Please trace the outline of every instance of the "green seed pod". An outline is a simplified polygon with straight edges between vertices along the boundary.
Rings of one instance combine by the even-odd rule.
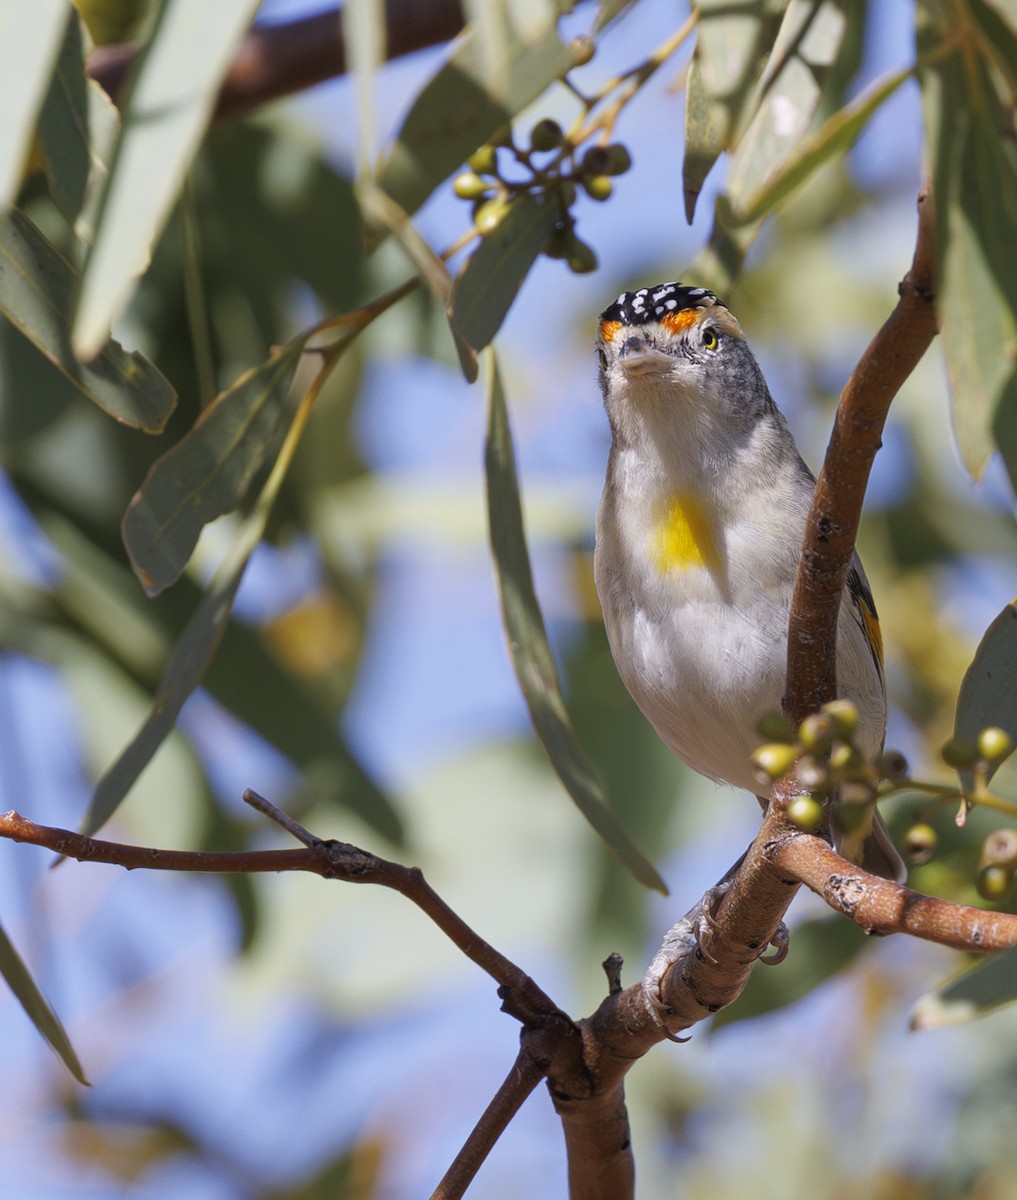
[[[607,148],[599,145],[590,146],[585,152],[580,163],[580,172],[585,175],[601,175],[607,173],[611,158]]]
[[[976,883],[977,892],[985,899],[992,902],[997,902],[1005,898],[1011,888],[1013,877],[1012,873],[1000,866],[994,865],[983,868],[979,873]]]
[[[620,143],[612,143],[605,147],[607,159],[604,168],[604,173],[613,176],[625,174],[632,166],[632,157],[626,146]]]
[[[575,184],[569,179],[564,179],[558,187],[557,190],[562,205],[565,209],[569,209],[574,204],[577,197],[577,190]]]
[[[909,776],[909,765],[906,758],[900,751],[893,749],[885,749],[881,755],[879,761],[879,769],[882,777],[892,783],[903,783]]]
[[[784,715],[777,711],[771,711],[764,714],[756,724],[756,732],[768,742],[794,743],[795,738],[794,731]]]
[[[850,743],[842,741],[836,741],[833,745],[829,757],[829,762],[831,770],[841,773],[856,771],[862,766],[862,758]]]
[[[1013,741],[1009,734],[1000,727],[988,727],[981,730],[977,740],[977,748],[979,755],[990,763],[998,763],[1010,754],[1013,748]]]
[[[827,713],[816,713],[807,717],[801,724],[799,731],[799,737],[803,745],[810,751],[819,753],[829,751],[833,738],[833,722]]]
[[[593,199],[600,202],[606,201],[613,192],[613,182],[605,175],[595,175],[583,178],[583,186],[588,195]]]
[[[839,699],[827,703],[822,706],[822,711],[830,718],[835,735],[847,742],[852,741],[858,728],[859,720],[859,714],[856,705],[849,700]]]
[[[455,178],[453,182],[453,190],[456,196],[465,200],[475,200],[485,195],[490,189],[490,185],[478,175],[472,172],[464,172]]]
[[[576,274],[590,273],[598,267],[598,261],[595,251],[587,244],[573,234],[567,258],[568,266]]]
[[[474,215],[474,223],[478,231],[483,235],[487,235],[493,232],[501,223],[508,211],[509,205],[504,196],[496,196],[480,204]]]
[[[794,764],[796,756],[795,747],[787,744],[769,743],[757,748],[750,758],[756,770],[756,776],[762,781],[774,781],[785,775]]]
[[[545,118],[536,123],[533,127],[530,134],[530,144],[533,151],[543,152],[555,149],[561,145],[564,138],[563,130],[556,120]]]
[[[954,768],[967,768],[973,766],[978,754],[978,749],[976,745],[971,739],[962,737],[953,737],[946,742],[942,748],[941,755],[945,763]]]
[[[829,787],[830,779],[826,763],[808,755],[799,760],[796,773],[797,779],[801,786],[811,791],[824,791]]]
[[[993,865],[1001,866],[1011,871],[1017,870],[1017,830],[1005,829],[999,829],[988,835],[983,843],[980,865],[983,867]]]
[[[910,827],[904,836],[903,843],[904,852],[909,859],[918,864],[922,864],[930,860],[937,847],[938,839],[935,829],[927,823],[919,822]]]
[[[799,795],[792,798],[788,803],[786,810],[789,820],[802,831],[808,833],[814,832],[821,825],[823,814],[822,805],[810,795]]]
[[[580,35],[571,40],[568,47],[572,67],[577,67],[585,65],[591,61],[595,54],[596,46],[594,39],[588,35]]]
[[[469,167],[478,174],[496,176],[498,164],[497,151],[494,145],[487,144],[479,148],[467,160]]]

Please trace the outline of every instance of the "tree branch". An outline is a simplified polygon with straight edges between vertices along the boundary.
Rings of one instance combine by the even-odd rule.
[[[271,100],[290,95],[346,72],[347,64],[339,7],[283,24],[255,26],[245,37],[224,80],[214,115],[216,121],[239,117]],[[386,57],[390,60],[451,39],[464,27],[464,17],[460,0],[385,0]],[[138,55],[138,46],[132,42],[95,48],[88,61],[88,72],[117,103]]]
[[[1000,951],[1017,945],[1017,915],[986,910],[929,897],[896,883],[871,874],[843,859],[819,838],[800,833],[769,846],[768,854],[774,866],[794,876],[816,893],[833,909],[849,918],[870,934],[882,935],[904,933],[960,950]]]
[[[934,216],[930,189],[924,185],[919,194],[916,247],[911,268],[900,285],[896,308],[867,347],[841,395],[836,420],[811,507],[792,602],[788,642],[788,666],[784,708],[794,726],[836,695],[836,652],[838,615],[856,538],[866,486],[891,401],[930,344],[937,331],[934,297]]]
[[[206,852],[174,851],[132,846],[88,837],[62,828],[39,825],[11,810],[0,815],[0,837],[45,847],[66,858],[120,866],[130,870],[139,868],[185,872],[258,873],[300,870],[349,883],[379,885],[399,892],[418,907],[467,956],[498,983],[503,1010],[522,1022],[539,1023],[550,1017],[569,1019],[526,973],[487,943],[430,887],[419,868],[403,866],[378,857],[349,844],[332,840],[314,840],[306,849],[234,852]],[[259,797],[259,808],[270,816],[273,806]]]

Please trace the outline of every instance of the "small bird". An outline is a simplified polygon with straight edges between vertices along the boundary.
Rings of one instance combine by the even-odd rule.
[[[806,520],[815,484],[734,315],[711,291],[670,282],[622,294],[600,317],[598,343],[601,385],[612,437],[605,484],[596,520],[595,577],[612,653],[624,685],[661,738],[679,758],[702,775],[754,792],[765,808],[770,788],[760,788],[750,757],[762,740],[755,729],[762,715],[781,708],[786,672],[789,610]],[[880,754],[885,734],[886,706],[879,627],[871,592],[856,554],[848,576],[839,617],[837,676],[841,696],[854,702],[860,715],[855,744],[870,762]],[[843,852],[859,855],[864,868],[891,879],[902,879],[905,868],[877,812],[870,828]]]

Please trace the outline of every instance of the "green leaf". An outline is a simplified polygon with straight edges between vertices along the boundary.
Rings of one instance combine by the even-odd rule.
[[[375,87],[379,68],[385,60],[386,43],[385,28],[385,13],[382,0],[346,0],[340,11],[349,74],[353,78],[355,89],[358,145],[361,175],[369,177],[376,136],[376,116]]]
[[[494,338],[530,268],[553,231],[558,211],[556,204],[542,197],[526,196],[511,205],[502,221],[492,233],[486,234],[456,277],[449,306],[448,316],[457,344],[466,346],[473,352],[483,349]],[[472,353],[461,353],[464,371],[471,383],[476,377],[476,363]]]
[[[490,536],[510,656],[537,735],[561,781],[588,822],[638,881],[666,894],[667,888],[657,872],[635,847],[608,806],[601,787],[579,743],[567,711],[534,588],[524,530],[512,439],[496,355],[487,351],[489,416],[485,455]]]
[[[811,125],[848,30],[845,0],[791,0],[772,48],[770,59],[748,108],[748,124],[738,136],[737,147],[731,158],[727,190],[735,211],[748,203],[750,197],[763,190],[782,170],[789,155],[795,151]]]
[[[1012,234],[1017,224],[1017,149],[1013,141],[1013,116],[1000,102],[988,60],[977,53],[978,39],[948,55],[942,52],[956,37],[952,16],[927,3],[920,7],[918,42],[927,153],[931,162],[937,220],[938,303],[957,440],[967,467],[977,478],[998,442],[1012,479],[1017,480],[1017,447],[1012,436],[1017,423],[1017,251]]]
[[[911,67],[896,72],[833,115],[817,130],[798,144],[756,192],[744,198],[737,214],[739,221],[752,222],[765,216],[782,200],[808,179],[819,168],[834,158],[846,154],[860,135],[874,113],[913,73]]]
[[[1012,948],[986,959],[919,1000],[913,1011],[910,1024],[912,1029],[931,1029],[969,1021],[1017,998],[1017,948]]]
[[[200,682],[229,625],[232,605],[249,559],[261,538],[305,422],[311,397],[310,392],[301,403],[271,472],[251,512],[242,520],[234,541],[170,656],[148,715],[138,732],[97,783],[81,831],[91,836],[110,818],[162,743],[172,731],[184,703]]]
[[[1017,745],[1017,599],[1008,604],[989,626],[962,681],[956,708],[954,736],[975,740],[982,729],[995,725],[1005,730]],[[960,774],[964,786],[969,789],[974,785],[970,770],[962,770]],[[990,780],[1000,763],[989,764],[985,778]]]
[[[36,3],[9,3],[4,6],[2,35],[0,41],[0,123],[0,213],[7,209],[19,191],[38,112],[46,93],[53,62],[58,54],[66,22],[78,19],[64,0],[36,0]]]
[[[106,180],[113,147],[120,128],[119,113],[101,86],[86,75],[82,29],[76,13],[72,13],[67,22],[63,43],[39,117],[38,134],[51,196],[82,242],[90,243],[94,232],[94,209]]]
[[[153,433],[162,431],[175,405],[176,396],[170,384],[154,366],[137,352],[127,352],[111,338],[89,364],[77,362],[70,345],[70,314],[79,283],[76,271],[21,211],[13,209],[0,219],[0,311],[63,375],[71,385],[113,417],[127,425]]]
[[[189,561],[204,525],[241,506],[255,478],[277,445],[287,410],[289,390],[303,351],[304,339],[300,337],[239,378],[210,403],[187,434],[153,465],[140,489],[131,500],[122,523],[123,537],[133,568],[149,595],[154,595],[174,583]]]
[[[378,182],[409,216],[413,214],[439,184],[516,115],[569,70],[569,50],[553,29],[531,44],[513,33],[510,38],[507,75],[501,88],[485,76],[483,57],[475,32],[467,34],[452,57],[423,88],[402,125],[396,141],[379,172]]]
[[[722,1010],[711,1019],[711,1030],[765,1014],[785,1007],[797,1001],[850,964],[870,940],[855,923],[837,916],[804,922],[792,931],[790,955],[777,969],[767,969],[764,965],[753,971],[746,987],[736,1003]]]
[[[59,1019],[46,1000],[25,964],[0,925],[0,971],[11,990],[38,1031],[56,1052],[78,1082],[88,1086],[81,1064]]]
[[[766,62],[766,51],[773,39],[783,6],[763,0],[699,0],[697,42],[686,85],[685,132],[685,152],[683,164],[683,188],[687,221],[691,223],[696,202],[704,181],[721,153],[731,148],[751,95]]]
[[[115,147],[107,184],[98,203],[95,236],[85,264],[72,338],[77,356],[87,360],[98,352],[147,264],[153,245],[180,190],[215,103],[220,84],[239,41],[258,6],[256,0],[219,0],[214,5],[201,0],[165,0],[136,64],[132,87],[122,113],[123,126]]]

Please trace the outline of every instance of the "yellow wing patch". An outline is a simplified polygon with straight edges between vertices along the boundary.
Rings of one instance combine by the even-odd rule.
[[[650,549],[659,572],[663,574],[673,570],[684,570],[694,567],[716,568],[720,559],[709,523],[699,502],[690,494],[674,493],[667,502],[661,518],[652,531]]]

